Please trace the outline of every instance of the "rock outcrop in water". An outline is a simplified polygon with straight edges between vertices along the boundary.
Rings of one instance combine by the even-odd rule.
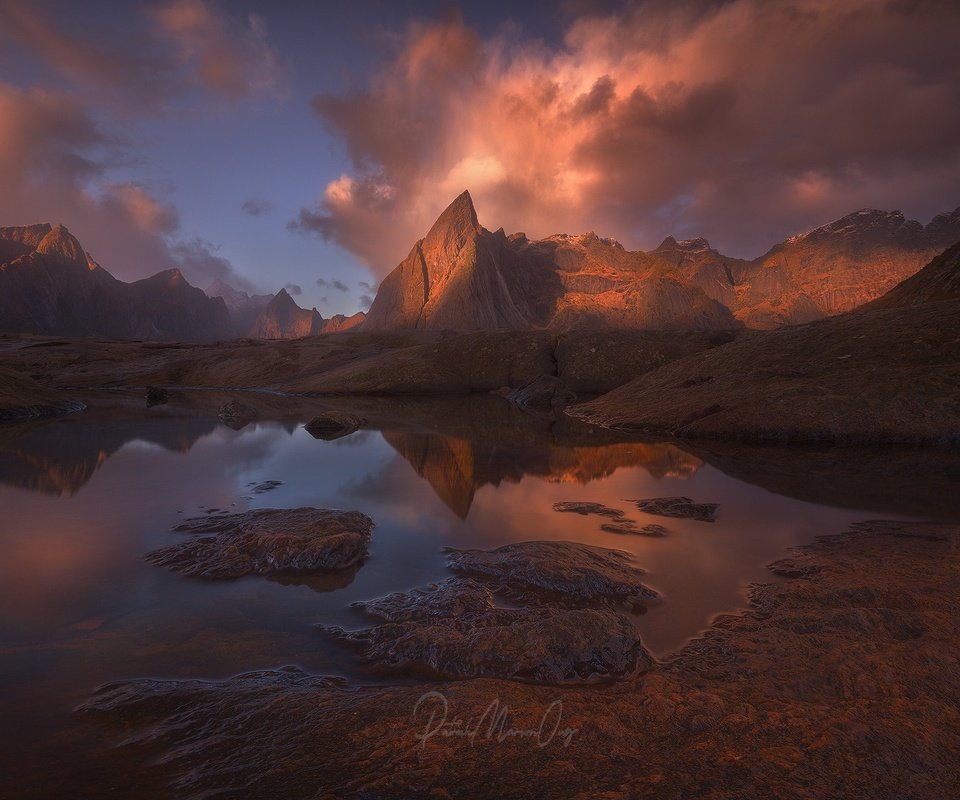
[[[316,439],[327,440],[335,440],[356,432],[366,421],[361,417],[343,412],[326,412],[316,416],[304,426],[306,431]]]
[[[633,556],[625,552],[565,541],[532,541],[506,545],[492,550],[466,550],[448,549],[447,565],[454,573],[493,582],[496,590],[527,602],[537,602],[541,596],[546,595],[563,604],[576,605],[593,605],[605,603],[626,604],[641,607],[657,599],[657,593],[642,583],[643,571],[634,564]]]
[[[174,528],[179,533],[206,534],[149,553],[145,558],[151,563],[188,576],[215,579],[230,579],[252,574],[335,572],[353,567],[365,559],[373,522],[357,511],[340,511],[305,507],[296,509],[258,509],[246,512],[189,519]]]
[[[634,624],[625,614],[606,609],[565,609],[539,605],[520,608],[497,608],[490,587],[472,579],[452,578],[428,588],[394,594],[378,600],[355,604],[383,623],[370,628],[348,632],[338,628],[327,630],[336,638],[360,650],[364,658],[384,670],[431,675],[450,679],[490,677],[550,684],[577,683],[601,678],[622,677],[639,669],[649,669],[653,661],[640,642]]]
[[[668,517],[690,519],[705,522],[714,522],[719,505],[715,503],[696,503],[688,497],[665,497],[661,498],[643,499],[636,502],[637,508],[648,514]]]

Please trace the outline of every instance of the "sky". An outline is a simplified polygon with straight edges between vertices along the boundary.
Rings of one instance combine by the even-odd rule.
[[[218,278],[250,292],[273,293],[285,286],[303,307],[316,306],[325,317],[368,307],[378,282],[402,260],[453,197],[469,188],[482,225],[536,237],[593,230],[633,248],[651,249],[666,236],[704,236],[726,254],[752,258],[784,238],[864,207],[900,210],[923,222],[960,204],[960,3],[936,0],[756,0],[485,2],[150,0],[146,2],[0,0],[0,226],[61,221],[107,270],[127,281],[175,266],[202,289]]]

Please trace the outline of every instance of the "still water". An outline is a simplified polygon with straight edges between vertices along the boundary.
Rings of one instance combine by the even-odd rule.
[[[871,517],[955,516],[956,508],[938,506],[937,480],[949,487],[960,472],[955,454],[847,454],[828,451],[723,451],[695,454],[689,446],[667,442],[598,442],[582,431],[565,431],[553,422],[527,418],[493,398],[486,404],[445,402],[442,409],[380,406],[368,428],[333,442],[314,440],[301,425],[311,414],[297,410],[235,431],[218,423],[211,413],[144,412],[103,413],[0,430],[0,698],[6,757],[23,765],[69,720],[69,712],[103,682],[130,677],[221,677],[253,669],[293,663],[313,672],[342,674],[357,682],[379,681],[316,629],[318,623],[360,627],[365,621],[349,604],[446,578],[443,547],[490,547],[532,539],[571,540],[631,551],[664,600],[636,619],[643,641],[656,655],[666,658],[722,613],[744,608],[750,583],[775,579],[764,567],[788,548]],[[355,573],[335,580],[297,576],[216,582],[184,578],[143,562],[143,553],[176,540],[170,528],[184,518],[223,510],[302,506],[360,509],[376,522],[368,559]],[[670,534],[661,540],[601,532],[601,518],[553,512],[557,501],[595,501],[621,509],[638,522],[666,524]],[[676,495],[721,505],[716,523],[652,517],[639,512],[631,500]],[[272,491],[257,493],[252,487],[264,481],[282,482]]]

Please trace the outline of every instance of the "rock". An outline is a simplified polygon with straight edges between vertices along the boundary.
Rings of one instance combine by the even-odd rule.
[[[219,407],[218,418],[222,423],[235,430],[239,430],[259,418],[259,411],[254,407],[244,404],[237,400],[231,400]]]
[[[641,511],[652,515],[691,519],[706,522],[714,522],[719,505],[712,503],[695,503],[688,497],[668,497],[638,500],[636,504]]]
[[[654,661],[640,643],[633,623],[626,615],[608,610],[537,607],[513,609],[494,607],[491,590],[475,581],[453,577],[426,590],[398,593],[367,603],[355,604],[386,623],[350,633],[338,628],[327,629],[333,636],[358,648],[365,659],[389,671],[427,671],[441,678],[454,679],[492,677],[551,684],[574,683],[627,675],[639,668],[648,670]]]
[[[254,339],[293,339],[318,335],[323,332],[324,320],[315,308],[309,309],[302,309],[285,289],[281,289],[263,308],[247,335]]]
[[[644,573],[633,564],[633,558],[629,553],[571,542],[533,541],[507,545],[491,550],[448,550],[448,566],[456,573],[499,581],[499,587],[512,597],[518,597],[530,602],[551,600],[565,604],[581,605],[608,602],[625,602],[641,606],[657,598],[657,593],[642,584],[640,579]]]
[[[528,411],[550,411],[576,402],[578,396],[557,377],[548,375],[539,375],[511,391],[506,395],[506,399],[522,409]]]
[[[638,526],[634,520],[624,519],[614,523],[605,523],[601,525],[601,530],[614,533],[628,535],[636,535],[652,537],[663,537],[667,535],[668,531],[664,526],[653,524]]]
[[[152,386],[147,385],[145,389],[146,403],[147,407],[165,404],[169,401],[169,396],[168,392],[164,387]]]
[[[262,575],[281,572],[332,572],[352,567],[365,559],[373,522],[357,511],[342,511],[305,507],[296,509],[260,509],[232,514],[187,519],[173,529],[178,532],[216,534],[212,536],[201,536],[148,553],[145,560],[188,576],[217,579],[236,578],[250,573]]]
[[[593,514],[617,519],[621,519],[625,516],[623,511],[602,505],[603,504],[592,502],[576,502],[569,501],[565,502],[558,502],[553,504],[553,510],[559,512],[568,512],[583,515]]]
[[[304,426],[307,432],[316,439],[327,440],[335,440],[351,434],[358,430],[367,421],[360,417],[349,413],[330,411],[316,416]]]
[[[284,484],[282,481],[274,480],[267,480],[255,485],[249,490],[256,494],[266,493],[273,490]]]

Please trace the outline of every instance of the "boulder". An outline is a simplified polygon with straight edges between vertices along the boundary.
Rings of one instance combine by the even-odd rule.
[[[354,567],[368,555],[367,547],[374,522],[359,512],[304,507],[295,509],[258,509],[245,512],[188,519],[173,529],[178,532],[215,535],[195,537],[180,543],[153,551],[146,556],[146,561],[184,575],[213,579],[230,579],[249,574],[332,572]]]
[[[584,605],[602,603],[625,603],[642,606],[656,599],[657,593],[640,582],[644,572],[633,564],[633,555],[625,552],[564,541],[533,541],[506,545],[492,550],[448,550],[448,566],[456,573],[498,582],[498,589],[513,597],[529,602],[553,601],[563,605]]]
[[[330,411],[317,415],[308,423],[304,426],[307,432],[316,439],[327,440],[335,440],[356,432],[367,421],[360,417],[349,413]]]
[[[683,518],[706,522],[715,522],[717,509],[720,505],[713,503],[694,503],[689,497],[669,497],[665,498],[642,499],[636,502],[639,509],[647,514],[677,518]]]
[[[367,603],[354,604],[364,608],[369,615],[386,620],[383,624],[350,633],[336,627],[327,629],[333,636],[356,647],[367,660],[388,671],[426,671],[438,677],[452,679],[491,677],[551,684],[576,683],[631,674],[639,667],[648,671],[654,661],[642,645],[630,617],[612,610],[544,608],[496,608],[490,588],[470,579],[452,578],[426,589],[398,593]]]

